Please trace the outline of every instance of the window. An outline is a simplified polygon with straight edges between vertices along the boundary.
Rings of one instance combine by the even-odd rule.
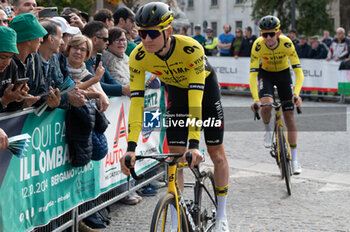
[[[213,36],[217,36],[217,22],[211,22],[211,23],[213,30]]]
[[[243,4],[244,0],[235,0],[235,3],[238,4]]]
[[[188,6],[189,8],[193,8],[194,6],[194,1],[192,0],[188,0]]]
[[[211,0],[211,6],[217,6],[218,5],[217,0]]]
[[[242,21],[236,21],[235,23],[236,27],[237,30],[238,27],[243,28],[243,26]]]

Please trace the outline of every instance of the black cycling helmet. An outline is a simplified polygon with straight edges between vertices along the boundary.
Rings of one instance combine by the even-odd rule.
[[[170,8],[170,6],[164,3],[160,2],[151,2],[140,7],[137,12],[136,14],[135,21],[137,26],[140,27],[151,27],[155,26],[164,27],[168,25],[173,22],[173,13]]]
[[[269,15],[260,19],[260,21],[258,23],[259,29],[262,30],[270,30],[274,29],[277,30],[280,28],[280,21],[277,17]]]

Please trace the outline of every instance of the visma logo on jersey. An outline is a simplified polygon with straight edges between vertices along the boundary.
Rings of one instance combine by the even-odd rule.
[[[221,127],[222,121],[213,117],[205,120],[202,120],[195,118],[188,117],[184,119],[182,114],[180,115],[169,115],[166,117],[161,117],[162,112],[161,114],[158,109],[153,111],[144,111],[144,120],[143,127],[146,128],[159,128],[163,126],[164,127]]]

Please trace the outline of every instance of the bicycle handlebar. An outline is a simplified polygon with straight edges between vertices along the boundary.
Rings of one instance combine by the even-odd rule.
[[[135,161],[138,160],[150,158],[150,159],[154,159],[160,162],[163,162],[170,157],[175,159],[171,162],[176,162],[177,159],[183,156],[183,154],[181,153],[175,153],[173,154],[161,154],[153,155],[139,156],[135,156]],[[144,178],[144,174],[137,175],[134,168],[132,167],[131,166],[131,156],[129,155],[128,154],[125,158],[125,164],[128,169],[129,169],[132,176],[135,180],[140,180]],[[186,159],[190,165],[192,160],[192,156],[191,152],[187,152],[186,155]]]
[[[287,100],[289,101],[280,102],[276,102],[263,104],[259,105],[262,107],[266,106],[270,106],[274,108],[277,108],[282,106],[283,105],[291,102],[291,100]],[[260,120],[260,116],[258,112],[258,106],[255,102],[254,104],[254,110],[256,111],[254,115],[254,120]],[[302,112],[300,107],[296,107],[298,115],[299,114],[303,113]],[[294,97],[294,102],[295,102],[299,99],[296,97]]]

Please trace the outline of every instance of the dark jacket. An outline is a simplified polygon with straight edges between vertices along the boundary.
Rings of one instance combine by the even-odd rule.
[[[29,89],[28,93],[34,96],[38,96],[42,93],[46,92],[46,86],[45,79],[42,68],[41,63],[41,58],[39,54],[37,53],[33,53],[35,54],[30,54],[26,59],[26,64],[23,64],[15,55],[13,58],[18,68],[18,76],[19,78],[23,78],[27,77],[29,78],[28,85]],[[45,100],[47,98],[43,97],[41,99],[34,104],[34,106],[38,106],[42,104]]]
[[[252,46],[254,42],[257,38],[255,35],[253,35],[249,38],[248,38],[245,36],[242,41],[242,43],[238,52],[238,54],[241,54],[243,51],[243,57],[249,57],[251,56],[251,52]]]
[[[315,59],[324,59],[326,58],[328,53],[328,49],[327,49],[325,44],[324,43],[320,43],[316,49],[312,49],[311,52],[310,58]]]
[[[101,86],[104,92],[109,96],[121,96],[122,94],[122,87],[120,83],[112,77],[104,63],[103,64],[104,69],[105,67],[105,72],[100,81]],[[93,59],[92,56],[89,60],[85,61],[86,67],[91,74],[95,75],[93,68],[93,65],[95,65],[95,56]],[[103,58],[102,61],[103,63]]]
[[[329,49],[333,41],[331,38],[326,38],[328,39],[323,39],[322,41]]]
[[[310,45],[306,43],[303,45],[298,44],[296,47],[296,51],[298,55],[299,58],[310,58],[311,54],[311,50],[312,50]]]
[[[77,167],[83,166],[88,163],[91,159],[93,150],[92,141],[92,131],[95,125],[95,114],[96,110],[90,101],[88,101],[85,106],[79,107],[70,106],[66,114],[66,141],[68,145],[69,149],[69,155],[71,162],[72,166]]]
[[[11,61],[8,67],[2,72],[0,72],[0,97],[2,97],[6,88],[11,84],[13,83],[13,85],[16,81],[18,77],[17,66],[13,59]],[[2,109],[2,105],[0,105],[0,112],[11,111],[15,111],[21,109],[23,105],[24,101],[20,102],[12,102],[8,104],[6,109]]]

